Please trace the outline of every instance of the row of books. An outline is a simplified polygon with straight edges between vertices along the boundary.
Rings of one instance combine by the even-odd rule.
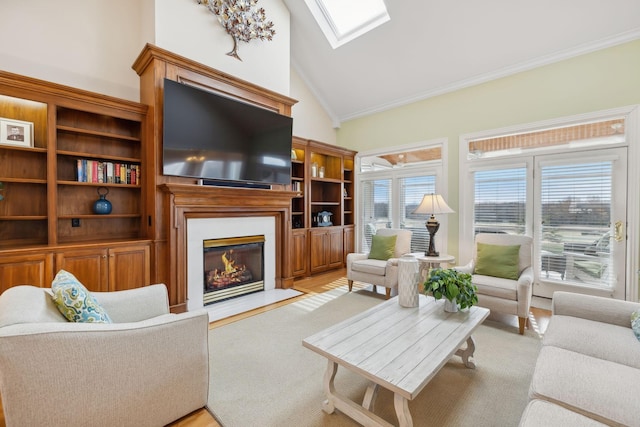
[[[140,165],[115,162],[107,162],[85,159],[77,159],[77,182],[102,183],[108,183],[125,184],[140,185]]]

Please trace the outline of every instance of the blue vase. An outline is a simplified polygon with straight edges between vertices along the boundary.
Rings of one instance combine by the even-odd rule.
[[[98,190],[99,198],[94,204],[93,209],[96,214],[110,214],[112,210],[112,205],[110,201],[106,199],[106,194],[108,194],[108,189],[102,187]],[[107,190],[105,194],[101,193],[101,189]]]

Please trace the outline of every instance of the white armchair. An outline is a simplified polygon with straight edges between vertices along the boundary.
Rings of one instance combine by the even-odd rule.
[[[519,324],[519,333],[523,334],[528,322],[532,296],[533,273],[532,266],[532,238],[528,236],[491,233],[480,233],[476,235],[472,260],[465,266],[455,268],[460,271],[472,274],[472,282],[478,287],[478,305],[494,311],[518,316]],[[478,258],[478,243],[490,245],[511,246],[519,245],[518,269],[519,277],[515,280],[486,275],[476,274],[476,266]]]
[[[393,257],[387,260],[369,259],[369,253],[351,253],[347,255],[347,275],[349,291],[351,291],[354,280],[374,285],[374,291],[376,291],[376,286],[382,286],[386,288],[386,294],[387,300],[391,295],[391,291],[398,288],[398,260],[401,256],[410,252],[412,231],[402,229],[391,229],[383,228],[376,231],[376,235],[386,236],[397,235]]]
[[[92,294],[109,315],[114,324],[70,323],[61,315],[51,298],[49,289],[23,285],[10,288],[0,295],[0,391],[7,426],[59,426],[82,425],[111,426],[154,426],[165,425],[207,405],[208,394],[208,316],[205,310],[170,315],[165,285],[155,285],[124,291]]]

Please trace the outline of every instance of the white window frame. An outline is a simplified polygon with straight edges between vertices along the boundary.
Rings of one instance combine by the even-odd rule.
[[[469,142],[472,140],[526,132],[533,132],[554,127],[569,126],[591,121],[608,120],[621,117],[625,117],[625,143],[609,145],[607,147],[620,146],[628,146],[627,203],[627,245],[626,249],[627,261],[625,300],[640,301],[638,282],[640,262],[640,211],[638,190],[634,191],[640,181],[640,139],[640,105],[633,105],[618,108],[502,128],[459,135],[459,169],[461,178],[459,196],[459,257],[458,264],[464,264],[471,260],[474,238],[472,226],[473,222],[473,181],[466,179],[475,169],[503,164],[523,164],[525,158],[534,154],[546,154],[563,152],[563,147],[551,147],[529,150],[524,154],[518,153],[503,156],[499,159],[469,159]],[[533,226],[533,220],[532,191],[532,180],[528,179],[527,188],[527,229]],[[593,148],[586,147],[582,149],[572,149],[576,153]],[[532,235],[532,230],[527,230],[528,235]]]
[[[392,211],[391,220],[394,225],[398,225],[401,219],[399,216],[400,192],[398,177],[410,177],[428,175],[436,175],[436,191],[449,201],[448,192],[448,181],[444,173],[444,166],[447,162],[448,156],[448,138],[438,138],[438,139],[366,151],[358,152],[355,157],[356,200],[355,213],[356,222],[355,233],[356,251],[361,252],[362,231],[359,223],[360,219],[360,198],[362,181],[376,179],[392,179]],[[361,172],[361,159],[365,157],[383,155],[441,147],[441,159],[430,161],[406,164],[401,168],[376,171]],[[441,253],[447,253],[448,215],[440,215],[438,219],[441,225],[436,237],[435,242]]]

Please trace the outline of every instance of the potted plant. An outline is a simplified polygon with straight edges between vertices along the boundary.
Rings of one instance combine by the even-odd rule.
[[[472,282],[470,274],[460,272],[454,269],[449,269],[435,268],[430,270],[429,275],[424,284],[424,290],[425,294],[432,294],[435,299],[438,300],[444,297],[446,299],[445,306],[445,311],[457,311],[459,306],[462,309],[468,308],[478,303],[477,292],[477,288]]]

